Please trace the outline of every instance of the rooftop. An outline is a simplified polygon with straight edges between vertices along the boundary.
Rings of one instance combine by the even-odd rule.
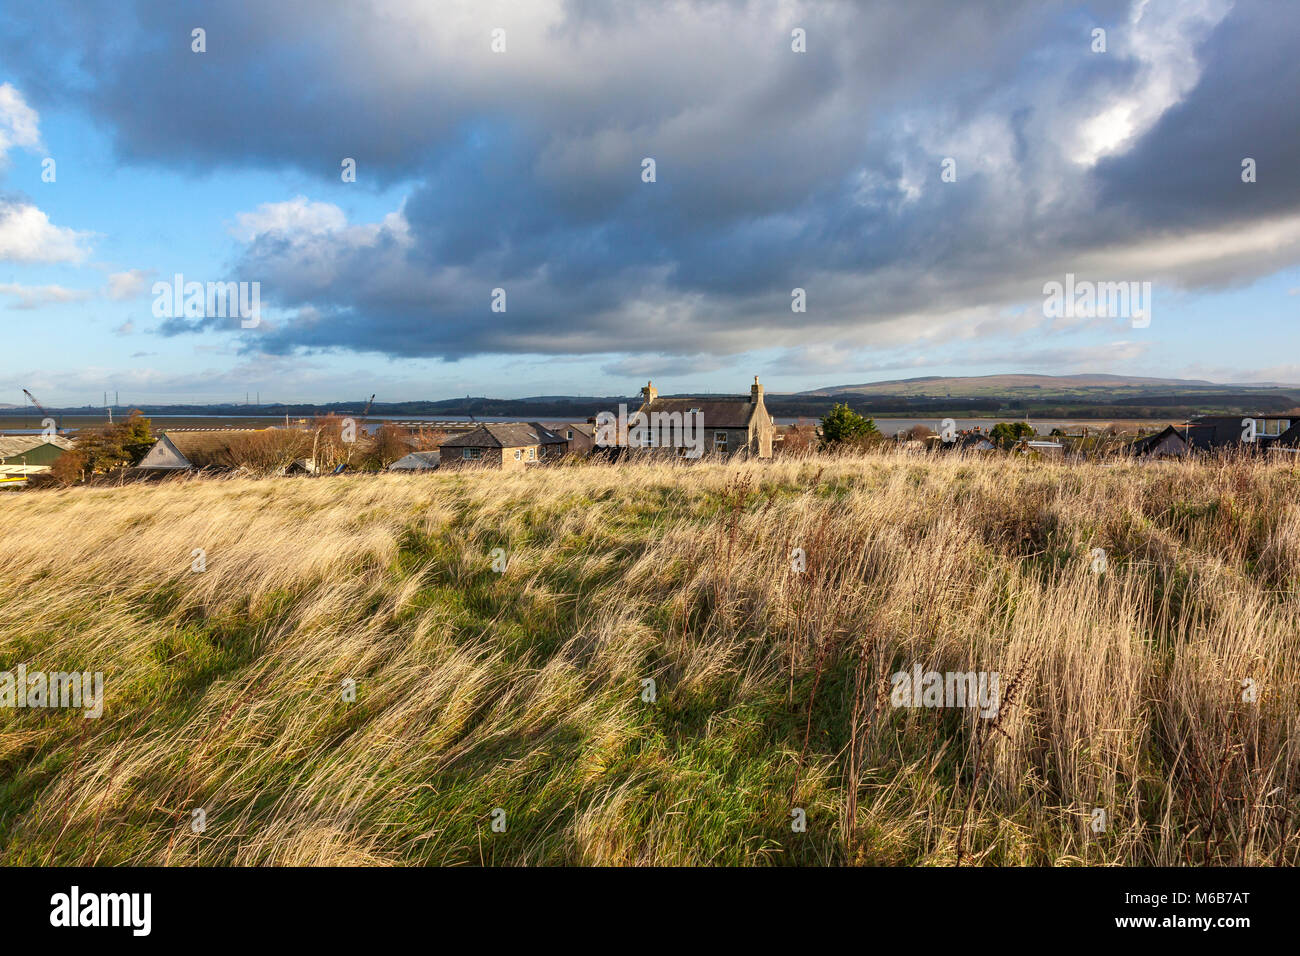
[[[533,445],[556,444],[567,444],[567,440],[537,423],[514,423],[510,424],[485,424],[468,433],[444,441],[441,447],[494,447],[511,448]]]

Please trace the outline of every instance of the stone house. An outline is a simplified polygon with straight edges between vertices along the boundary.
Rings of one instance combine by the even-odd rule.
[[[569,423],[551,430],[563,436],[566,440],[568,453],[572,455],[586,456],[591,454],[595,448],[595,424],[590,422],[583,422],[579,423]]]
[[[772,458],[776,426],[764,403],[764,388],[755,376],[748,397],[661,397],[651,381],[641,389],[641,404],[639,409],[653,429],[656,415],[682,421],[698,420],[703,427],[703,456]],[[676,453],[684,456],[685,449],[678,447]]]
[[[472,431],[446,440],[439,448],[441,470],[460,470],[470,468],[486,468],[504,470],[520,470],[537,463],[559,459],[568,452],[568,441],[562,436],[536,423],[484,424]]]

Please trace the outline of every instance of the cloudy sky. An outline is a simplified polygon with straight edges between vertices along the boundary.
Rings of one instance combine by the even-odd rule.
[[[775,391],[932,374],[1107,372],[1231,381],[1300,381],[1300,121],[1300,6],[1291,0],[908,1],[895,3],[342,0],[231,2],[45,0],[0,7],[0,402],[20,403],[25,385],[49,404],[98,403],[105,388],[130,403],[241,400],[417,399],[464,395],[629,394],[649,376],[665,391],[742,391],[756,373]],[[1149,326],[1122,316],[1046,317],[1043,286],[1070,273],[1085,281],[1152,282]],[[154,283],[260,282],[261,322],[179,314]],[[804,289],[806,312],[792,312],[793,289]],[[493,289],[505,290],[505,311],[493,311]]]

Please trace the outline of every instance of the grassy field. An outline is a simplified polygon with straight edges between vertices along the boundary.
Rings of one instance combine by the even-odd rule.
[[[1053,464],[1012,460],[918,459],[895,455],[692,466],[593,466],[501,474],[214,480],[24,493],[5,500],[0,556],[0,669],[103,671],[103,718],[62,710],[0,709],[0,863],[9,864],[1162,864],[1295,864],[1300,856],[1300,603],[1300,474],[1281,463]],[[893,707],[890,675],[912,670],[999,672],[1002,704],[992,720],[968,709]],[[505,572],[492,570],[495,548],[509,554]],[[805,812],[806,832],[792,830],[793,808]],[[793,570],[792,549],[805,550],[806,570]],[[206,551],[206,571],[194,572],[194,548]]]

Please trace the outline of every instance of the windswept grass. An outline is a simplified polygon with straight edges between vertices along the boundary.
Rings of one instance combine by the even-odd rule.
[[[1300,604],[1300,476],[1283,463],[1060,464],[881,455],[718,465],[587,467],[501,473],[282,480],[210,480],[13,495],[0,503],[0,670],[103,671],[107,692],[102,720],[67,711],[0,709],[0,863],[69,864],[1295,864],[1300,856]],[[931,671],[998,671],[1005,700],[995,721],[969,710],[893,708],[889,675],[916,665]],[[791,808],[807,812],[807,832],[792,832]],[[1091,572],[1091,549],[1106,551],[1107,571]],[[507,571],[492,571],[493,548],[509,552]],[[806,551],[806,571],[792,571],[791,549]],[[191,832],[193,809],[205,809],[207,829]],[[506,811],[506,832],[491,830],[493,809]],[[207,571],[192,573],[193,550],[202,548]],[[656,702],[641,700],[645,680],[655,680]],[[356,681],[356,702],[342,700],[346,679]]]

